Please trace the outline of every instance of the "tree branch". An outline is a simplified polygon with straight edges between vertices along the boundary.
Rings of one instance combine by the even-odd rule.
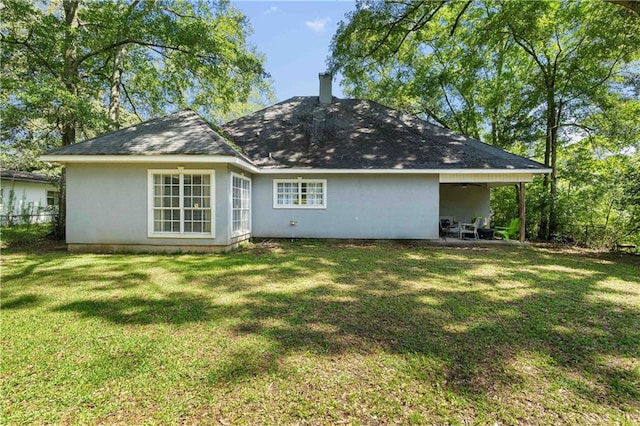
[[[637,1],[639,0],[605,0],[605,1],[619,5],[633,11],[639,15],[640,15],[640,2]]]
[[[424,6],[425,1],[419,1],[412,5],[410,9],[406,11],[397,19],[389,24],[388,29],[382,39],[378,41],[378,43],[364,55],[362,57],[372,56],[375,53],[386,43],[396,27],[407,20],[412,14]],[[442,0],[430,14],[424,14],[414,23],[413,27],[406,31],[402,39],[395,48],[392,49],[392,53],[395,54],[398,52],[410,33],[417,31],[425,26],[447,2],[447,0]]]
[[[23,46],[33,54],[40,62],[54,77],[59,78],[60,74],[53,69],[53,68],[44,57],[27,42],[31,36],[31,32],[24,41],[8,39],[3,34],[0,38],[0,42],[1,41],[5,43]]]
[[[447,123],[435,114],[432,110],[425,106],[422,106],[423,111],[421,111],[441,125],[446,129],[450,129],[450,127],[448,123]]]
[[[456,29],[458,25],[461,18],[466,11],[468,9],[472,2],[472,0],[468,0],[466,3],[457,15],[454,24],[451,29],[449,35],[451,37],[453,37]]]
[[[114,42],[94,51],[84,54],[77,59],[76,64],[79,65],[86,60],[94,56],[107,52],[123,45],[130,44],[152,48],[164,49],[173,51],[177,51],[192,54],[194,53],[188,50],[180,47],[160,44],[156,43],[146,42],[139,40],[128,38],[115,42]],[[203,55],[194,54],[193,55],[202,59]],[[161,53],[156,50],[155,49],[156,53]]]
[[[448,107],[451,112],[456,123],[458,127],[456,130],[464,134],[466,134],[466,132],[462,124],[459,119],[458,115],[457,115],[455,110],[450,102],[449,97],[447,93],[445,85],[441,83],[440,85],[443,91],[444,97]]]
[[[530,44],[527,40],[517,34],[510,22],[507,22],[510,32],[514,39],[515,43],[524,49],[535,61],[538,65],[540,70],[544,75],[545,79],[548,77],[546,68],[544,64],[539,60],[535,47]]]
[[[129,94],[124,83],[121,84],[126,97],[133,110],[134,113],[140,122],[144,121],[143,120],[138,113],[134,103]]]

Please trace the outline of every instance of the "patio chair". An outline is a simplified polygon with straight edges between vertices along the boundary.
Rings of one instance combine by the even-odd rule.
[[[440,233],[442,237],[446,240],[447,234],[458,234],[458,224],[454,216],[440,216],[439,221],[440,229]]]
[[[465,235],[473,235],[474,239],[479,239],[478,230],[483,224],[485,219],[482,217],[477,217],[473,223],[461,223],[459,226],[459,239],[463,239]]]
[[[502,239],[507,241],[511,239],[516,237],[519,231],[520,223],[520,218],[512,219],[508,228],[499,227],[495,228],[494,232],[496,236],[500,236]]]

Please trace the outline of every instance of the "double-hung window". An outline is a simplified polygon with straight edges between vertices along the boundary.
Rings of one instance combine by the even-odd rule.
[[[149,184],[149,236],[174,237],[214,237],[213,214],[214,172],[209,170],[205,171],[195,170],[149,170],[148,174]]]
[[[326,180],[318,179],[276,179],[274,182],[274,195],[273,208],[302,208],[319,209],[326,208],[326,193],[327,185]]]
[[[248,178],[231,172],[231,205],[232,227],[232,235],[235,236],[250,233],[250,202],[251,180]]]
[[[52,191],[48,190],[47,193],[47,206],[50,207],[55,207],[59,206],[60,197],[60,193],[57,191]]]

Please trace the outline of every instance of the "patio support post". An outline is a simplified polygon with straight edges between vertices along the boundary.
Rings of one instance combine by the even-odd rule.
[[[526,206],[525,199],[526,201],[525,192],[525,183],[520,181],[519,186],[519,217],[520,223],[519,236],[519,240],[522,244],[525,240]]]

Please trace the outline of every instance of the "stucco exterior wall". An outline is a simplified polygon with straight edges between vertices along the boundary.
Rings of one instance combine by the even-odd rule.
[[[440,216],[454,216],[458,222],[465,223],[470,223],[473,216],[481,216],[489,219],[490,215],[490,190],[486,184],[470,185],[465,188],[458,184],[440,184]]]
[[[57,187],[52,184],[29,182],[5,180],[3,179],[1,183],[2,193],[2,198],[0,210],[0,220],[2,224],[6,223],[8,214],[12,213],[14,217],[14,222],[18,224],[23,223],[22,213],[29,214],[31,223],[43,223],[51,221],[53,211],[47,207],[47,191],[58,191]],[[9,198],[13,189],[14,199],[12,208],[13,212],[9,212],[10,203]]]
[[[230,244],[228,221],[229,209],[229,174],[226,165],[199,165],[195,166],[172,164],[153,165],[139,164],[113,164],[109,165],[89,164],[68,164],[67,172],[67,243],[73,245],[79,244],[108,246],[116,244],[123,245],[158,246],[226,246]],[[185,171],[192,169],[203,170],[215,170],[214,189],[214,214],[215,238],[157,238],[148,236],[148,169],[173,169],[177,170],[178,166],[184,166]]]
[[[291,175],[254,175],[253,180],[253,237],[296,238],[343,238],[366,239],[438,239],[439,190],[438,177],[434,175],[367,175],[363,174],[343,175],[314,175],[304,176],[310,179],[326,179],[327,209],[278,209],[273,207],[273,180],[297,178]],[[296,226],[290,225],[291,221],[296,221]]]

